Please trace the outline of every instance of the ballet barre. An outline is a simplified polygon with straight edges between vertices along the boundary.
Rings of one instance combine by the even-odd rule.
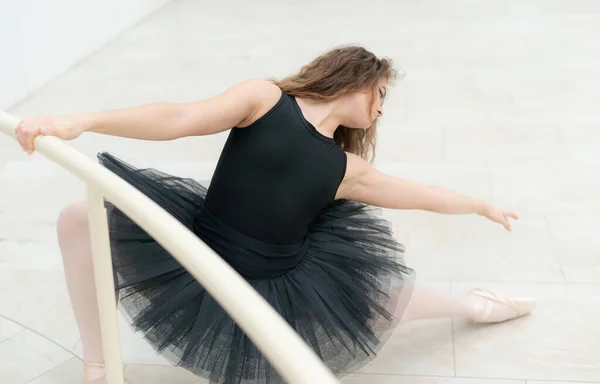
[[[55,137],[37,136],[34,144],[37,151],[87,184],[89,219],[95,279],[99,310],[107,380],[109,384],[124,384],[117,318],[117,309],[106,211],[104,204],[105,198],[121,210],[159,243],[188,271],[193,275],[245,332],[287,382],[297,384],[331,384],[340,382],[282,317],[230,266],[208,246],[166,211],[127,182]],[[15,138],[15,129],[21,120],[0,110],[0,132]]]

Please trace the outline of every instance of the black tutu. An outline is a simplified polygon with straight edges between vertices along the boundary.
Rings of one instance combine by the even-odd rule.
[[[392,315],[401,313],[409,300],[414,272],[402,264],[403,246],[394,239],[389,222],[376,214],[379,209],[354,201],[338,200],[330,204],[312,224],[305,241],[287,246],[272,245],[244,235],[220,222],[205,209],[204,204],[207,189],[194,180],[172,176],[153,169],[137,169],[109,154],[104,153],[97,155],[104,166],[134,186],[162,207],[193,232],[241,274],[292,327],[333,373],[340,376],[357,369],[374,357],[399,320]],[[174,258],[128,217],[110,203],[106,201],[116,288],[120,294],[120,305],[135,331],[140,332],[155,350],[171,362],[215,383],[279,383],[284,381],[253,343],[203,287]]]

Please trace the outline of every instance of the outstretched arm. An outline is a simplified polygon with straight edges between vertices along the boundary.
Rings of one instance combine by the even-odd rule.
[[[60,137],[65,140],[72,140],[84,132],[94,132],[108,135],[155,141],[171,140],[183,137],[214,134],[237,126],[242,127],[249,124],[275,104],[282,92],[273,84],[265,80],[256,79],[238,83],[219,95],[201,101],[182,103],[154,103],[131,108],[99,112],[60,116],[44,116],[22,121],[17,128],[17,138],[25,151],[33,151],[34,138],[40,134]]]
[[[426,185],[416,182],[388,175],[377,170],[362,158],[353,154],[347,154],[348,162],[346,176],[339,189],[337,198],[342,198],[360,201],[368,204],[385,208],[429,211],[444,214],[469,214],[474,213],[488,218],[503,225],[508,230],[512,229],[507,217],[518,218],[515,213],[497,208],[481,199],[465,196],[440,187]]]
[[[243,125],[245,121],[249,120],[260,107],[261,102],[260,95],[264,94],[265,83],[261,80],[249,80],[235,85],[220,94],[204,100],[194,102],[174,103],[163,102],[125,109],[81,115],[81,119],[88,122],[86,131],[147,140],[167,140],[190,136],[207,135],[221,132],[234,127]]]

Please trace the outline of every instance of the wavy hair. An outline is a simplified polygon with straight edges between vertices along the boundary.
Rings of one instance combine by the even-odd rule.
[[[319,56],[309,63],[301,68],[299,72],[279,81],[272,80],[283,92],[298,97],[321,101],[327,101],[335,99],[342,95],[371,88],[375,91],[377,83],[382,77],[391,82],[398,78],[398,73],[393,67],[391,58],[379,58],[374,54],[361,46],[345,46],[333,49]],[[376,133],[377,120],[367,129],[353,129],[341,126],[335,131],[334,138],[336,143],[344,150],[355,154],[371,162],[375,159]]]

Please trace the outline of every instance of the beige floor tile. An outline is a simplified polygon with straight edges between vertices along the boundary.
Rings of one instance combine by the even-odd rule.
[[[484,95],[485,91],[478,88],[473,79],[472,70],[456,69],[451,71],[435,68],[410,68],[402,85],[407,88],[407,124],[418,126],[423,125],[436,125],[441,127],[449,122],[459,125],[479,123],[483,125],[492,121],[492,117],[504,116],[509,113],[510,100]]]
[[[524,380],[483,379],[477,378],[478,379],[467,378],[445,377],[406,376],[400,375],[383,375],[355,374],[341,380],[342,384],[526,384]]]
[[[457,376],[491,378],[506,378],[539,380],[600,381],[600,371],[597,364],[600,358],[597,346],[600,341],[600,335],[595,325],[600,314],[600,285],[524,284],[474,282],[474,283],[452,283],[452,291],[457,294],[462,294],[476,284],[509,295],[535,296],[538,300],[538,306],[532,314],[522,318],[499,324],[473,326],[463,321],[455,321],[454,334]]]
[[[25,160],[27,157],[25,153],[21,149],[21,148],[16,141],[3,134],[0,134],[0,172],[6,164],[12,161],[19,160]]]
[[[21,240],[16,242],[12,241],[6,241],[0,242],[0,264],[9,265],[13,269],[53,270],[62,270],[62,259],[58,248],[55,243],[39,242],[29,242]],[[35,235],[35,233],[30,233],[30,235]]]
[[[526,123],[549,124],[572,122],[583,123],[596,122],[599,116],[598,111],[594,111],[593,105],[598,102],[598,95],[593,91],[600,83],[600,75],[597,69],[593,68],[581,67],[577,70],[577,75],[573,76],[574,71],[566,70],[559,75],[555,67],[540,65],[526,67],[492,68],[481,68],[470,73],[478,82],[478,88],[482,93],[482,97],[486,100],[493,100],[487,95],[491,93],[499,100],[508,102],[502,116],[493,116],[500,120],[508,120]],[[580,24],[579,31],[574,19],[568,20],[561,20],[566,29],[572,32],[571,38],[580,33],[589,25]],[[591,42],[587,36],[586,40]],[[583,18],[578,21],[583,22]]]
[[[498,163],[541,162],[545,163],[549,161],[562,162],[569,160],[569,153],[564,150],[564,138],[562,133],[558,128],[550,126],[529,124],[512,124],[508,122],[499,122],[494,124],[487,124],[484,130],[480,125],[454,126],[447,126],[444,130],[444,141],[445,161],[450,162],[477,163],[477,162]]]
[[[527,380],[526,383],[529,384],[580,384],[583,382],[579,381],[543,381],[531,380]],[[589,384],[598,384],[598,382],[589,382],[587,381],[584,383]]]
[[[596,164],[600,163],[600,154],[598,150],[600,146],[600,123],[596,122],[596,123],[576,125],[578,124],[566,124],[561,127],[565,141],[565,146],[564,150],[568,151],[571,161],[586,164],[591,163]]]
[[[69,349],[73,354],[81,359],[83,359],[83,352],[81,340],[80,338],[72,348]]]
[[[0,313],[7,317],[43,335],[68,350],[76,343],[79,337],[78,332],[64,281],[64,275],[62,270],[26,269],[11,269],[5,268],[0,270]]]
[[[547,214],[552,213],[600,213],[600,164],[592,164],[578,165],[567,163],[558,165],[550,163],[546,164],[503,164],[498,163],[490,165],[490,173],[494,196],[497,203],[523,213],[527,212]]]
[[[57,366],[53,369],[36,378],[27,384],[81,384],[83,379],[82,376],[83,365],[81,360],[77,358],[71,358],[71,359]]]
[[[381,133],[378,133],[377,158],[382,158],[391,161],[405,163],[419,163],[423,162],[436,163],[440,163],[444,161],[443,135],[440,128],[436,131],[430,130],[406,130],[396,126],[400,123],[393,121],[389,121],[388,126],[382,127]]]
[[[563,282],[563,278],[559,263],[554,250],[554,246],[544,217],[535,215],[521,215],[519,221],[513,221],[513,231],[509,232],[496,223],[475,215],[465,216],[447,216],[424,212],[416,212],[410,225],[410,248],[407,253],[408,261],[423,279],[477,280]]]
[[[0,343],[16,335],[25,329],[23,327],[6,318],[0,317]]]
[[[0,201],[0,212],[7,212],[0,219],[0,228],[7,227],[14,225],[15,229],[9,229],[7,233],[18,238],[31,240],[38,229],[40,234],[35,236],[48,238],[48,234],[53,232],[53,228],[61,208],[70,202],[84,198],[85,194],[85,184],[80,182],[77,178],[45,158],[40,154],[35,153],[32,158],[22,161],[14,161],[9,163],[0,170],[0,183],[3,189],[3,197]],[[33,224],[28,234],[16,233],[16,229],[25,229],[26,222]]]
[[[574,283],[600,283],[600,265],[598,261],[600,258],[600,239],[597,234],[600,233],[600,216],[596,215],[584,215],[549,215],[548,220],[551,232],[556,245],[557,253],[566,277],[567,282]]]
[[[0,343],[0,382],[8,384],[23,384],[50,370],[60,364],[70,359],[72,355],[55,344],[28,330],[24,330],[4,342]]]

